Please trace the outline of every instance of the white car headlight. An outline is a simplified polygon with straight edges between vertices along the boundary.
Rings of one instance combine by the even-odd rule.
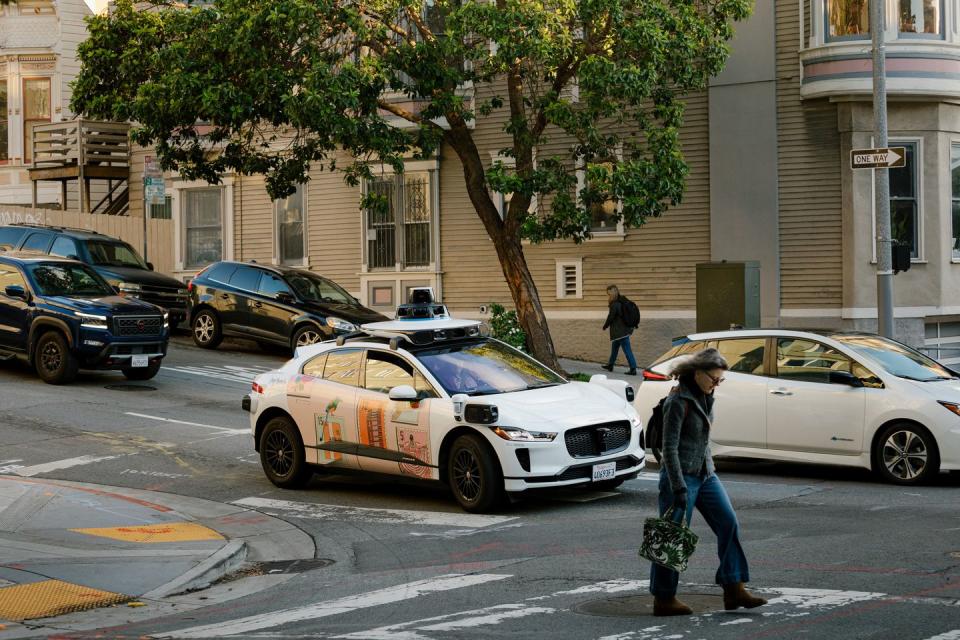
[[[326,319],[326,324],[335,330],[340,331],[349,332],[356,331],[357,327],[353,323],[337,317],[331,316]]]
[[[513,427],[507,427],[497,426],[492,428],[493,432],[504,440],[530,442],[552,442],[558,434],[554,432],[541,432],[529,431]]]
[[[76,314],[81,320],[81,327],[96,329],[102,329],[104,330],[108,328],[106,316],[77,312]]]

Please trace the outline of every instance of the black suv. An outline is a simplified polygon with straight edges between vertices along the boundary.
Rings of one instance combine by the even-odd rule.
[[[171,328],[186,319],[187,293],[185,284],[173,278],[153,271],[152,264],[144,261],[134,248],[125,242],[93,231],[25,224],[15,224],[0,227],[0,249],[32,251],[76,259],[92,267],[124,296],[138,298],[157,305],[168,310]]]
[[[0,253],[0,359],[6,360],[18,357],[31,363],[44,381],[53,384],[67,383],[74,379],[79,369],[119,369],[130,380],[146,380],[156,375],[166,352],[169,334],[167,314],[163,309],[143,301],[118,296],[113,288],[93,269],[81,262],[34,253]]]
[[[226,334],[255,340],[260,343],[285,346],[291,349],[329,339],[341,334],[354,332],[359,324],[387,320],[385,316],[365,307],[336,283],[306,270],[278,266],[223,261],[212,264],[196,276],[188,285],[191,325],[194,342],[200,347],[215,348]]]

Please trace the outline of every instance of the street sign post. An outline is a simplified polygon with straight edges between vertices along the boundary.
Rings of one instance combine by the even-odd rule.
[[[163,205],[165,201],[165,185],[163,175],[155,156],[144,156],[143,192],[144,196],[143,217],[143,257],[146,262],[147,258],[147,220],[150,205]]]
[[[851,150],[851,169],[897,168],[905,166],[906,154],[906,147],[890,147],[888,148],[864,149],[855,149]]]

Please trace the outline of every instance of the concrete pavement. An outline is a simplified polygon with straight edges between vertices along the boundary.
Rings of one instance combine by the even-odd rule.
[[[314,559],[314,540],[295,526],[279,519],[239,506],[159,492],[14,476],[0,476],[0,628],[28,630],[39,619],[113,605],[145,606],[168,597],[207,586],[247,562]]]

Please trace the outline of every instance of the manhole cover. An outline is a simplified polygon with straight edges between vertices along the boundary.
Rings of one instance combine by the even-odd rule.
[[[588,601],[574,606],[573,610],[578,613],[588,615],[611,617],[640,617],[653,615],[653,596],[648,594],[640,595],[622,596]],[[682,593],[677,595],[680,600],[691,608],[695,614],[723,610],[723,602],[722,595],[695,593]]]
[[[125,391],[155,391],[156,387],[145,385],[114,384],[110,385],[106,385],[104,388],[108,390]]]

